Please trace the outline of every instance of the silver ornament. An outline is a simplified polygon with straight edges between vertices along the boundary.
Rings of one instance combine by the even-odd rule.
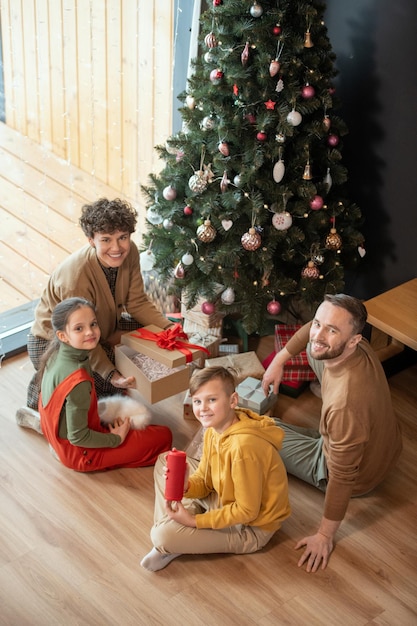
[[[229,305],[233,303],[235,299],[235,293],[233,289],[229,287],[221,294],[221,300],[224,304]]]

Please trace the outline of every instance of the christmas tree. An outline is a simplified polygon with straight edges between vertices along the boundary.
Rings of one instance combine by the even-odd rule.
[[[325,294],[343,291],[346,270],[355,266],[364,252],[363,237],[360,232],[361,212],[346,196],[347,170],[342,161],[343,138],[347,131],[346,125],[336,113],[338,104],[333,83],[336,74],[335,61],[323,19],[325,4],[316,0],[254,0],[214,0],[201,17],[199,52],[185,91],[180,95],[183,130],[169,138],[165,145],[156,148],[165,165],[159,175],[152,175],[143,190],[147,198],[147,232],[144,239],[145,248],[162,279],[172,283],[172,290],[180,290],[187,309],[202,301],[203,313],[220,312],[239,315],[247,333],[262,332],[270,316],[301,319],[307,310],[309,316]]]

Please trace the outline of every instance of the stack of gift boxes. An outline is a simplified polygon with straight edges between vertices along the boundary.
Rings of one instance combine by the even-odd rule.
[[[192,344],[184,333],[180,324],[176,324],[171,328],[164,330],[152,325],[122,335],[121,345],[116,346],[115,353],[116,367],[125,377],[132,376],[136,379],[136,391],[150,403],[153,404],[187,389],[188,389],[191,370],[189,364],[207,355],[208,351],[203,347]],[[135,395],[134,389],[131,395]]]
[[[116,367],[125,376],[134,376],[138,393],[151,404],[158,402],[183,391],[187,391],[184,401],[184,418],[194,419],[188,390],[190,376],[194,367],[215,366],[224,366],[233,370],[238,383],[239,405],[262,414],[267,413],[275,403],[276,397],[272,392],[266,397],[261,386],[261,380],[268,364],[268,359],[261,364],[255,352],[231,353],[219,357],[219,350],[222,340],[223,315],[218,313],[207,315],[201,312],[201,302],[192,309],[188,310],[182,307],[181,314],[183,325],[178,323],[165,331],[153,325],[122,335],[121,345],[115,347]],[[296,397],[315,376],[308,363],[306,353],[304,352],[289,360],[285,366],[280,391]],[[279,324],[275,330],[275,349],[277,353],[300,326]],[[271,361],[275,352],[268,357]]]

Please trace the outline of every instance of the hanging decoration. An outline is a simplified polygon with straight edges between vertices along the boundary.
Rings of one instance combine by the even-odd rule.
[[[220,189],[222,193],[225,193],[227,190],[230,183],[230,179],[229,181],[227,174],[227,171],[225,170],[222,177],[220,184]]]
[[[281,182],[284,176],[285,172],[285,167],[284,162],[282,158],[282,148],[280,148],[279,153],[279,159],[274,166],[273,171],[273,178],[276,183],[277,183]]]
[[[336,251],[340,249],[342,245],[342,240],[340,236],[337,232],[335,225],[335,217],[333,217],[331,221],[332,221],[332,227],[329,234],[327,235],[325,243],[325,247],[330,250]]]
[[[179,262],[176,266],[174,270],[174,278],[179,279],[179,280],[183,279],[185,275],[185,271],[183,266],[181,262]]]
[[[241,241],[243,248],[249,251],[254,251],[260,247],[261,243],[261,237],[254,227],[251,227],[248,232],[242,235]]]
[[[256,2],[256,0],[255,1],[251,7],[250,12],[253,18],[260,18],[263,13],[263,9],[261,5]]]
[[[303,269],[301,273],[302,278],[305,278],[314,280],[318,279],[320,275],[320,271],[312,260],[311,259]]]
[[[221,222],[221,224],[223,228],[226,232],[231,229],[233,225],[233,221],[229,219],[223,219]]]
[[[148,248],[148,249],[140,253],[140,264],[141,270],[145,272],[147,271],[151,271],[154,267],[156,260],[154,255],[151,249],[151,247]]]
[[[207,47],[210,49],[217,47],[218,44],[217,41],[216,37],[212,31],[206,35],[204,40]]]
[[[294,127],[300,125],[302,121],[302,117],[300,113],[293,108],[288,114],[286,119],[289,124]]]
[[[324,204],[323,198],[319,195],[316,195],[310,200],[309,205],[312,210],[319,210],[323,208]]]
[[[223,304],[230,305],[234,303],[235,299],[235,294],[234,290],[230,287],[228,287],[222,292],[221,296],[221,300]]]
[[[277,75],[281,67],[281,64],[279,60],[282,53],[282,52],[284,45],[281,41],[278,41],[276,51],[275,58],[270,62],[269,71],[271,77],[273,77]]]
[[[215,306],[213,302],[208,301],[204,301],[201,306],[201,310],[204,314],[208,315],[212,315],[215,311]]]
[[[197,235],[198,239],[204,243],[210,243],[215,239],[216,235],[216,229],[212,225],[210,220],[206,219],[203,224],[198,227],[197,231]]]
[[[312,42],[310,30],[311,26],[311,22],[308,22],[307,24],[307,28],[305,34],[304,43],[304,47],[307,48],[312,48],[314,45],[314,43]]]
[[[170,185],[167,185],[163,190],[163,197],[168,201],[174,201],[177,196],[177,192],[175,188]]]
[[[270,315],[275,316],[279,314],[281,310],[281,305],[275,298],[267,304],[267,310]]]
[[[245,67],[247,65],[249,58],[249,43],[247,40],[246,43],[241,55],[241,62],[243,67]]]
[[[189,266],[193,264],[194,260],[194,258],[192,254],[190,253],[186,253],[181,257],[181,261],[183,265]]]

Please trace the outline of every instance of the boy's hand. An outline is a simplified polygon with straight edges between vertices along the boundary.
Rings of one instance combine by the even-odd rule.
[[[166,513],[170,519],[174,520],[178,523],[184,526],[195,528],[196,526],[195,516],[194,516],[183,506],[181,502],[165,501],[165,507]]]

